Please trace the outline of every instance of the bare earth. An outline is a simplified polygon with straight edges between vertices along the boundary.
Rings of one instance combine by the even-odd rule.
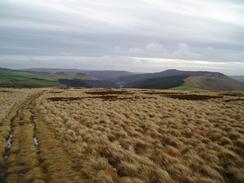
[[[125,89],[121,90],[101,89],[42,89],[30,90],[26,89],[20,90],[7,89],[0,91],[0,151],[3,155],[0,159],[0,182],[15,183],[111,183],[206,183],[214,182],[218,183],[225,182],[229,183],[233,182],[240,183],[244,182],[244,93],[233,92],[229,93],[189,92],[180,92],[153,90],[141,90]]]

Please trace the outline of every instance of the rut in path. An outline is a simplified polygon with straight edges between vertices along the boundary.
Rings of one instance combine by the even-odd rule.
[[[33,120],[33,115],[30,109],[31,104],[32,100],[30,100],[19,109],[16,115],[12,120],[12,146],[10,150],[9,156],[7,160],[5,180],[6,183],[26,183],[32,182],[45,183],[45,177],[44,172],[40,165],[39,156],[39,151],[37,147],[38,142],[35,133],[35,128]]]
[[[6,158],[4,169],[4,175],[0,182],[9,183],[79,183],[83,182],[82,176],[78,170],[74,168],[74,163],[71,159],[70,155],[64,150],[64,145],[59,140],[55,138],[53,131],[48,124],[42,120],[42,116],[38,112],[35,105],[35,100],[40,95],[34,95],[27,100],[19,107],[11,121],[11,130],[8,141],[10,140],[11,144],[7,149]]]

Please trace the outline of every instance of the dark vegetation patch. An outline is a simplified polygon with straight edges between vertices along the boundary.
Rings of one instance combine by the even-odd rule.
[[[50,101],[54,101],[52,102],[61,101],[74,101],[81,100],[85,97],[52,97],[47,99]]]
[[[231,102],[240,101],[244,101],[244,98],[233,98],[231,99],[226,99],[225,102]]]
[[[132,92],[120,90],[113,90],[109,91],[93,91],[85,92],[86,94],[95,95],[115,95],[113,94],[118,95],[123,95],[121,94],[125,95],[134,94]]]
[[[181,95],[184,93],[180,92],[163,92],[165,91],[160,92],[156,92],[150,91],[152,92],[145,92],[145,94],[148,94],[153,95],[153,94],[157,95],[161,95],[174,94]]]
[[[4,90],[0,90],[1,93],[13,93],[15,91]]]
[[[95,80],[87,80],[71,79],[60,79],[58,80],[60,84],[65,85],[68,87],[77,87],[94,88],[117,88],[119,87],[115,83],[111,81]]]
[[[87,99],[103,99],[105,101],[112,101],[125,100],[129,100],[146,99],[156,99],[153,97],[135,97],[137,96],[133,97],[124,97],[113,95],[102,95],[98,96],[82,97],[54,97],[48,98],[48,101],[56,102],[59,101],[77,101]]]
[[[62,91],[52,91],[48,93],[52,94],[55,94],[62,93]]]
[[[242,92],[224,92],[219,95],[226,96],[234,96],[239,97],[244,96],[244,93]]]
[[[156,95],[160,95],[170,98],[184,100],[205,100],[214,99],[223,98],[223,96],[219,95],[203,95],[195,94],[191,94],[176,92],[145,92],[145,94]]]
[[[127,83],[125,86],[125,88],[133,88],[150,89],[167,89],[180,86],[180,85],[184,84],[184,79],[185,79],[189,76],[185,75],[181,75],[179,76],[161,77],[157,78],[153,78],[141,80],[136,81]]]
[[[215,99],[224,98],[221,96],[217,96],[205,95],[189,94],[166,94],[165,96],[170,98],[182,100],[204,100]]]
[[[112,95],[107,95],[105,96],[99,96],[83,97],[56,97],[48,98],[49,101],[54,101],[52,102],[61,101],[76,101],[86,99],[101,99],[110,101],[121,100],[131,99],[132,98],[120,97]]]

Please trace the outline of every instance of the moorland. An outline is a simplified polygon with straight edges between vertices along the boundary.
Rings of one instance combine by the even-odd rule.
[[[228,183],[235,182],[240,183],[244,181],[244,92],[215,92],[203,90],[194,91],[143,89],[79,89],[71,88],[67,89],[53,88],[25,89],[16,89],[2,88],[0,92],[0,151],[2,155],[0,161],[0,181],[8,183],[19,182],[54,183],[79,182],[84,183],[180,183],[184,182],[195,183],[204,183],[211,182]]]

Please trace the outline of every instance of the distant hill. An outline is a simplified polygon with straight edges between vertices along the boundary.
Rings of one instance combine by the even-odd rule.
[[[116,80],[120,77],[130,75],[134,74],[133,73],[125,71],[116,71],[106,70],[104,71],[81,71],[84,73],[89,76],[91,76],[99,80],[111,80],[115,81]]]
[[[57,80],[62,79],[92,79],[90,78],[84,74],[80,73],[66,72],[53,72],[50,70],[39,70],[35,71],[27,70],[13,70],[4,68],[0,68],[0,87],[19,87],[17,88],[26,87],[45,87],[62,86],[62,84]]]
[[[60,78],[59,83],[65,85],[69,87],[78,87],[95,88],[118,88],[118,85],[115,85],[117,84],[111,81],[95,80],[83,80],[75,79],[71,80],[67,79],[61,79]]]
[[[188,77],[185,75],[177,75],[175,76],[170,76],[162,77],[152,78],[140,80],[135,81],[127,83],[127,84],[123,86],[126,88],[135,88],[152,89],[164,89],[173,88],[184,84],[184,79]]]
[[[126,75],[131,73],[124,71],[84,71],[76,69],[64,69],[42,68],[33,68],[29,69],[15,70],[0,68],[0,87],[42,87],[57,86],[80,87],[91,87],[91,88],[95,87],[108,88],[116,88],[119,86],[114,80],[121,76]]]
[[[20,72],[15,71],[7,69],[0,69],[0,87],[13,87],[17,88],[28,87],[45,87],[56,86],[60,84],[57,81],[50,79],[39,77],[35,75],[30,73]]]
[[[25,69],[22,69],[18,71],[32,72],[37,73],[39,72],[42,73],[58,73],[56,72],[65,73],[77,73],[82,72],[78,69],[65,69],[49,68],[29,68]]]
[[[14,71],[14,70],[6,68],[1,68],[0,66],[0,71]]]
[[[240,75],[242,76],[229,76],[232,78],[239,81],[244,82],[244,75]]]
[[[133,74],[133,73],[125,71],[121,71],[105,70],[98,71],[96,70],[89,70],[71,69],[64,69],[46,68],[30,68],[28,69],[23,69],[22,71],[34,73],[43,73],[56,74],[61,73],[64,75],[71,75],[71,74],[75,75],[82,74],[85,76],[89,77],[89,79],[94,78],[92,79],[101,80],[115,80],[120,77]],[[76,78],[79,79],[83,79],[81,78]]]
[[[15,70],[0,68],[0,87],[46,87],[53,86],[84,87],[88,87],[92,88],[96,87],[103,88],[117,88],[121,87],[128,88],[143,88],[154,89],[185,88],[211,90],[244,90],[244,82],[238,81],[219,72],[197,71],[182,71],[173,69],[155,73],[137,74],[125,71],[93,71],[74,69],[70,69],[36,68],[20,70]]]
[[[240,82],[229,77],[224,75],[224,76],[219,77],[219,76],[208,74],[204,74],[206,75],[196,76],[191,76],[185,79],[185,83],[188,85],[194,86],[202,89],[211,90],[233,90],[244,90],[244,83]]]
[[[161,72],[152,73],[140,74],[129,75],[120,77],[119,80],[120,81],[127,82],[125,83],[141,80],[153,78],[166,77],[172,76],[185,75],[190,75],[188,76],[195,75],[202,75],[210,73],[213,73],[215,72],[199,71],[182,71],[173,69],[169,69]],[[223,75],[224,74],[218,73],[214,73],[221,75]]]
[[[216,72],[200,71],[190,71],[170,70],[166,70],[166,71],[154,73],[142,74],[138,74],[120,77],[119,81],[124,83],[124,87],[137,88],[151,88],[166,89],[182,85],[186,85],[202,89],[211,90],[244,90],[244,84],[229,77],[221,73]]]

